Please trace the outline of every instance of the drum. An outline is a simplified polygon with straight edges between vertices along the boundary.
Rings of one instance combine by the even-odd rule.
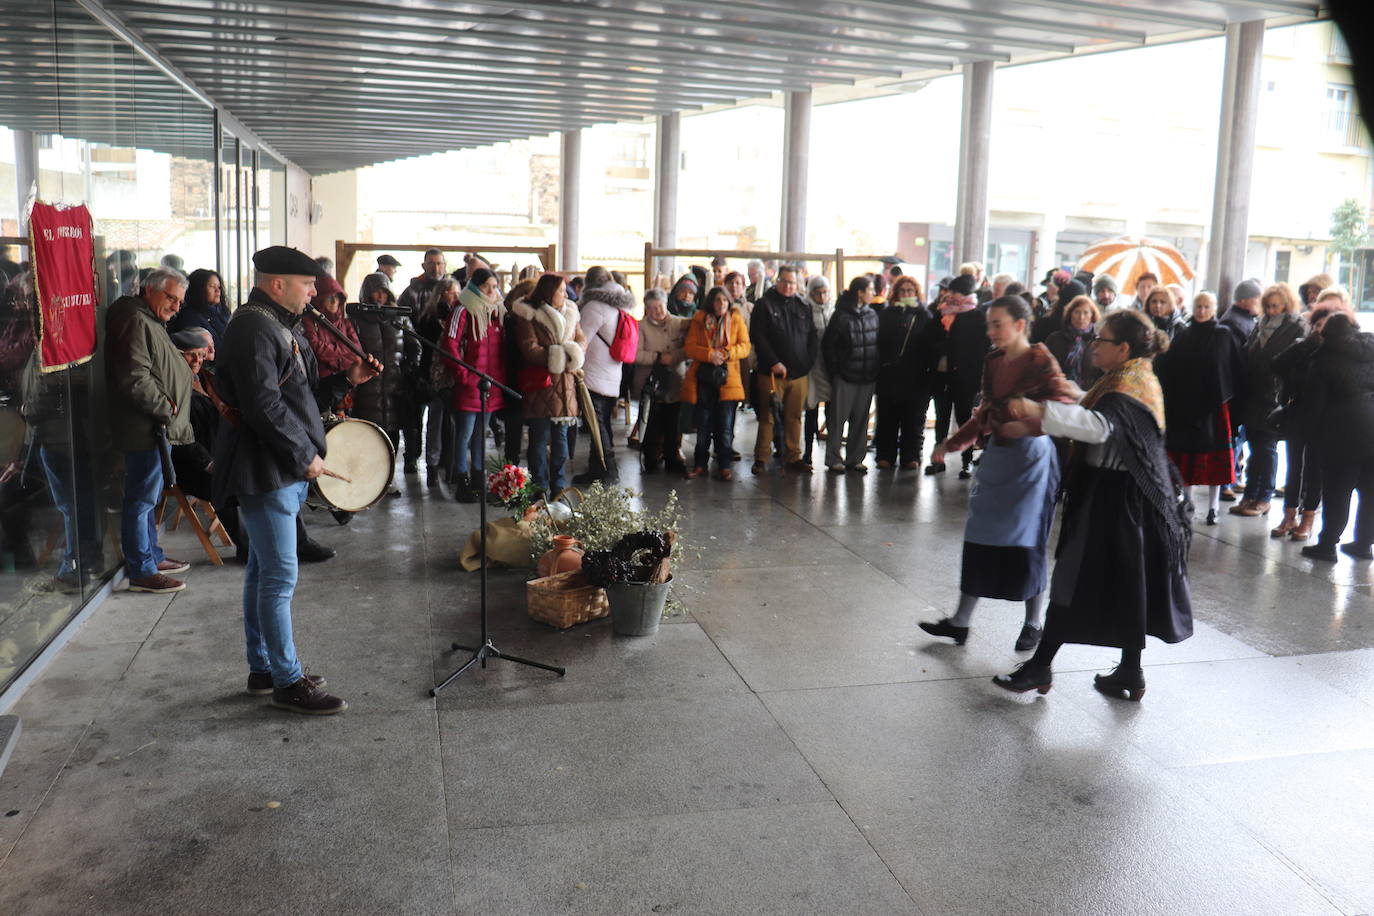
[[[327,476],[316,478],[310,485],[310,502],[333,509],[354,512],[369,508],[385,497],[391,485],[394,470],[395,454],[394,446],[381,428],[370,422],[357,419],[344,419],[326,422],[326,468],[348,479],[347,481]]]

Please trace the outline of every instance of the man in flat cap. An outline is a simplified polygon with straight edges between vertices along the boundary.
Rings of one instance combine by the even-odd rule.
[[[400,264],[399,260],[388,254],[383,254],[376,259],[377,267],[377,272],[382,273],[386,278],[388,287],[394,291],[394,279]]]
[[[382,368],[372,360],[358,362],[345,371],[317,379],[316,359],[298,324],[323,272],[311,258],[295,249],[275,246],[254,253],[255,285],[228,325],[217,362],[219,393],[231,413],[218,432],[214,457],[215,502],[238,498],[241,524],[248,536],[250,548],[243,593],[250,693],[272,696],[272,705],[305,714],[326,715],[342,712],[348,704],[324,691],[324,678],[305,674],[296,656],[292,636],[291,603],[297,576],[296,518],[306,497],[308,482],[323,473],[326,444],[321,415],[354,386],[374,378]]]

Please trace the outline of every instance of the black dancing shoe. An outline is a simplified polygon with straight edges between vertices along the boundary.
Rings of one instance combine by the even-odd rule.
[[[958,480],[968,480],[972,478],[973,474],[971,470],[968,466],[964,466],[958,473]]]
[[[1022,652],[1034,650],[1038,645],[1042,636],[1043,630],[1025,623],[1015,643],[1014,649],[1018,652]]]
[[[938,463],[932,463],[924,469],[924,474],[927,476],[932,476],[946,472],[946,466],[944,462],[940,462]]]
[[[1209,509],[1204,523],[1208,526],[1216,526],[1218,522],[1218,512],[1214,509]]]
[[[1125,698],[1137,703],[1143,698],[1146,688],[1143,672],[1140,668],[1126,669],[1119,666],[1114,671],[1107,675],[1099,674],[1094,676],[1094,687],[1099,693],[1116,698]]]
[[[943,618],[935,623],[925,622],[919,622],[918,626],[927,633],[934,636],[952,638],[956,645],[964,645],[967,639],[970,628],[953,625],[949,618]]]
[[[1301,555],[1310,559],[1326,562],[1336,562],[1337,558],[1335,546],[1332,544],[1323,543],[1319,541],[1318,543],[1305,546],[1301,549]]]
[[[1009,674],[995,676],[992,680],[995,685],[1010,692],[1021,693],[1036,689],[1041,695],[1048,694],[1052,685],[1052,670],[1047,666],[1038,665],[1033,660],[1026,662]]]

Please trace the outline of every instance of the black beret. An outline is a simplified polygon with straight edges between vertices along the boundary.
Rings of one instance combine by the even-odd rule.
[[[377,264],[380,266],[400,266],[400,262],[392,256],[388,254],[383,254],[377,258]]]
[[[903,263],[902,257],[895,255],[889,255],[879,258],[880,262],[886,265],[891,266]]]
[[[265,274],[307,276],[318,279],[326,276],[325,271],[312,258],[296,249],[284,246],[272,246],[254,253],[252,260],[255,269]]]
[[[949,285],[949,290],[954,293],[965,296],[972,295],[976,288],[976,281],[973,275],[964,274],[954,278]]]

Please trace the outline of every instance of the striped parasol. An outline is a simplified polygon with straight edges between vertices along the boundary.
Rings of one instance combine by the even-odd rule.
[[[1177,248],[1159,240],[1143,237],[1117,237],[1093,243],[1087,248],[1078,264],[1078,269],[1088,271],[1095,275],[1110,274],[1117,282],[1122,295],[1134,295],[1138,278],[1146,272],[1156,274],[1161,285],[1184,284],[1195,276],[1194,270]]]

